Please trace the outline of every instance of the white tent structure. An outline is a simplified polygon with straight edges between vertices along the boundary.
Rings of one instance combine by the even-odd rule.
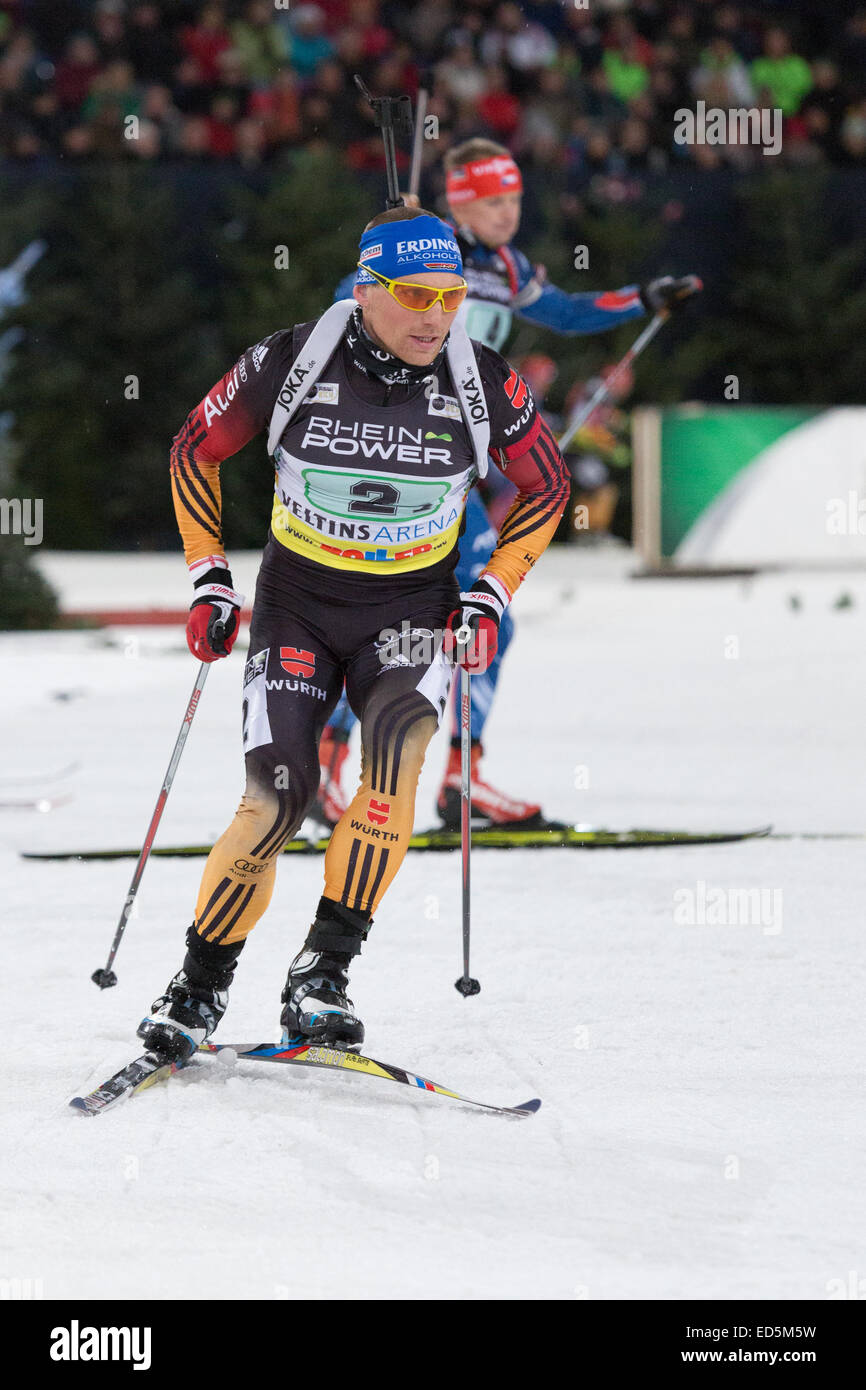
[[[692,526],[675,551],[674,562],[680,565],[735,566],[803,565],[838,566],[866,566],[866,407],[829,409],[792,430],[764,450],[729,484]]]

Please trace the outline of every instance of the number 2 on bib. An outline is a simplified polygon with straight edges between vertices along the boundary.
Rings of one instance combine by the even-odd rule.
[[[365,480],[354,484],[348,489],[353,500],[348,503],[348,512],[368,515],[393,517],[397,515],[400,498],[400,490],[388,483]]]

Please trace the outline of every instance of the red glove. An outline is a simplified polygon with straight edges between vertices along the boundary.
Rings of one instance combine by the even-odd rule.
[[[231,573],[226,569],[215,568],[209,571],[195,583],[196,593],[192,603],[186,629],[187,643],[193,655],[203,662],[211,662],[229,655],[239,630],[239,616],[245,597],[233,590]]]
[[[471,590],[460,594],[462,608],[454,610],[448,619],[443,640],[443,649],[448,656],[472,674],[481,674],[487,670],[496,656],[500,620],[510,597],[499,580],[479,578]],[[470,642],[464,646],[457,643],[456,634],[461,626],[468,626],[472,635]]]

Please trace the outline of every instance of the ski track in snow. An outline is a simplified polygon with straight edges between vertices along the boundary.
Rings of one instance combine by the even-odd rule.
[[[368,1031],[366,1051],[480,1100],[512,1105],[540,1095],[539,1115],[513,1122],[378,1080],[210,1058],[105,1116],[83,1122],[65,1103],[137,1054],[137,1021],[179,965],[203,861],[153,860],[117,960],[118,988],[99,994],[88,977],[104,963],[134,863],[24,863],[18,849],[141,844],[195,673],[179,630],[0,635],[4,770],[80,767],[63,782],[75,801],[50,813],[0,811],[5,991],[0,1278],[41,1278],[45,1298],[333,1298],[335,1268],[350,1271],[352,1293],[368,1298],[826,1298],[828,1282],[863,1266],[863,900],[866,893],[866,843],[789,841],[631,851],[486,851],[473,856],[473,969],[483,993],[464,1001],[452,987],[461,967],[459,855],[410,855],[383,905],[351,986]],[[542,796],[548,814],[595,825],[836,831],[866,829],[862,772],[866,578],[782,575],[707,583],[573,579],[567,553],[545,560],[517,600],[518,630],[487,736],[486,774],[511,792]],[[156,843],[211,842],[229,820],[243,785],[239,727],[241,655],[212,669]],[[280,987],[321,891],[321,859],[283,860],[272,905],[246,946],[219,1039],[243,1042],[277,1039]],[[781,891],[781,925],[678,925],[674,894],[698,886]],[[417,824],[428,825],[445,752],[441,734],[422,773]],[[832,608],[843,590],[855,607]]]

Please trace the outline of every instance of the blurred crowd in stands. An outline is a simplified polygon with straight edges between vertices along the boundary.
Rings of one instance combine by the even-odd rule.
[[[438,123],[438,137],[425,143],[425,160],[432,167],[450,145],[477,134],[505,143],[529,167],[557,169],[563,186],[579,198],[590,183],[608,180],[615,189],[631,177],[678,167],[719,168],[824,163],[853,166],[866,164],[866,6],[839,0],[542,0],[517,4],[508,0],[237,0],[0,0],[0,158],[16,161],[126,157],[134,160],[231,161],[248,168],[281,163],[297,148],[322,144],[339,149],[350,170],[380,170],[382,142],[351,79],[359,71],[375,94],[416,94],[420,83],[430,89],[429,113]],[[753,146],[674,143],[675,113],[701,101],[714,108],[769,106],[784,113],[782,154],[771,160]]]

